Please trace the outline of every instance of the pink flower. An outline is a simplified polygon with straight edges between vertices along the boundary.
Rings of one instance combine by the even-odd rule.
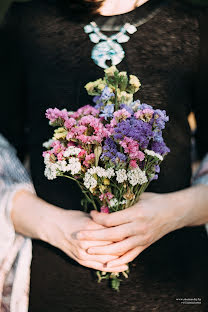
[[[78,155],[79,160],[80,159],[84,158],[87,152],[83,149],[82,149]]]
[[[58,161],[64,160],[63,159],[63,155],[64,151],[62,151],[58,153],[57,156]]]
[[[105,206],[102,206],[101,209],[101,213],[109,213],[109,207]]]
[[[87,168],[91,165],[89,164],[92,164],[94,161],[95,157],[94,153],[90,153],[92,154],[86,155],[85,160],[83,163]]]
[[[52,149],[51,151],[56,155],[61,152],[63,151],[63,152],[65,151],[65,147],[62,145],[60,141],[57,140],[53,142],[52,143],[51,145]]]
[[[132,139],[133,138],[124,137],[124,138],[121,142],[120,140],[120,145],[124,148],[124,152],[129,155],[130,159],[137,159],[141,161],[143,161],[145,156],[144,153],[139,150],[139,146],[138,142]]]
[[[50,108],[46,110],[46,118],[47,118],[52,122],[53,122],[57,119],[60,118],[64,120],[67,120],[68,118],[68,113],[66,109],[60,110],[57,108],[51,109],[53,108]]]
[[[69,118],[65,121],[64,125],[67,129],[71,129],[75,124],[76,126],[76,120],[73,118]]]
[[[86,105],[80,108],[74,113],[70,116],[76,119],[80,119],[78,118],[88,115],[97,116],[99,115],[99,111],[92,106],[88,105]]]
[[[131,117],[131,114],[124,108],[122,109],[121,109],[117,111],[115,111],[113,115],[114,115],[114,118],[111,120],[110,125],[113,127],[115,127],[117,124],[118,123],[122,121],[127,119],[127,118]]]
[[[130,160],[130,166],[133,168],[137,168],[138,166],[136,160]]]
[[[114,196],[112,193],[108,192],[106,193],[104,193],[99,196],[99,198],[102,202],[104,199],[108,199],[109,200],[113,198]]]
[[[140,119],[146,122],[149,122],[153,116],[154,112],[154,110],[147,108],[143,110],[139,110],[133,115],[138,119]]]

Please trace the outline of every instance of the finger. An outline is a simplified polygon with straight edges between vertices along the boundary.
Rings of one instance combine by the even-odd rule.
[[[129,238],[128,238],[120,242],[118,242],[105,246],[89,247],[91,248],[87,249],[87,253],[93,255],[120,255],[118,256],[122,255],[130,250],[134,249],[136,247],[142,243],[142,237],[134,236]]]
[[[77,237],[79,240],[106,241],[120,241],[126,238],[127,237],[137,235],[136,230],[134,226],[129,226],[129,224],[125,224],[123,225],[117,226],[115,227],[97,230],[80,231],[77,235]]]
[[[107,227],[117,226],[118,225],[127,223],[133,220],[135,217],[133,213],[132,207],[120,211],[116,212],[114,212],[109,214],[103,213],[98,212],[94,210],[90,214],[94,222],[96,222],[96,223],[104,226]]]
[[[74,250],[68,250],[67,248],[63,250],[68,256],[80,264],[85,266],[91,268],[107,272],[121,272],[125,270],[127,270],[128,267],[126,265],[117,267],[113,267],[113,269],[107,269],[106,267],[106,263],[109,261],[113,260],[113,258],[118,258],[116,257],[111,257],[113,256],[107,257],[101,262],[97,261],[98,258],[96,256],[96,260],[93,256],[92,259],[93,260],[85,260],[87,259],[82,260],[78,258],[76,252],[72,251]]]
[[[127,265],[117,266],[116,268],[116,266],[112,268],[107,268],[102,264],[95,261],[79,261],[79,264],[84,265],[82,266],[88,267],[93,269],[102,271],[107,272],[116,272],[114,273],[126,271],[128,268],[128,266]]]
[[[106,266],[109,268],[113,268],[115,265],[115,267],[123,265],[132,261],[146,248],[148,247],[146,246],[139,246],[129,251],[125,254],[119,258],[115,260],[110,261]]]
[[[85,250],[78,248],[79,249],[72,247],[71,250],[76,257],[77,259],[87,261],[94,261],[98,262],[103,263],[103,264],[113,260],[119,257],[115,255],[89,255]]]
[[[113,242],[107,241],[87,241],[81,240],[83,241],[78,241],[74,242],[74,245],[78,246],[83,249],[86,250],[91,247],[100,246],[105,246],[110,244]]]

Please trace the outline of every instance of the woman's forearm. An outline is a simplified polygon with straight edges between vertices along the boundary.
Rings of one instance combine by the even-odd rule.
[[[200,184],[199,185],[193,186],[183,190],[171,193],[166,194],[167,200],[168,205],[173,212],[173,213],[178,220],[177,224],[179,229],[185,226],[195,226],[204,224],[208,222],[208,186]]]
[[[49,229],[54,226],[54,220],[57,220],[59,216],[62,209],[52,205],[39,198],[35,195],[31,193],[24,190],[20,190],[22,191],[17,192],[13,199],[13,205],[11,213],[11,216],[14,226],[16,232],[28,237],[40,239],[44,241],[48,241],[48,235]]]

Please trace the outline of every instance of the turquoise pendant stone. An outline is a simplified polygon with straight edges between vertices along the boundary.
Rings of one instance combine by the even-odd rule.
[[[112,41],[104,41],[95,45],[92,51],[92,52],[91,56],[93,60],[99,67],[103,68],[107,68],[110,67],[106,65],[106,61],[109,60],[111,61],[112,65],[116,65],[120,63],[123,59],[125,57],[125,53],[122,47],[119,43]]]

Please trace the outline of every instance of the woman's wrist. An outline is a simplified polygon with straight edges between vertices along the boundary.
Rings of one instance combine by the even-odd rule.
[[[39,239],[45,241],[49,241],[50,233],[51,232],[55,222],[61,213],[62,209],[52,205],[46,202],[35,195],[25,190],[21,190],[16,193],[13,199],[13,206],[11,212],[11,218],[16,232],[29,237]]]
[[[170,210],[174,224],[176,230],[177,229],[188,226],[193,226],[202,225],[208,222],[208,187],[204,185],[196,185],[176,192],[165,194],[166,198],[167,205],[167,209],[171,209]]]

